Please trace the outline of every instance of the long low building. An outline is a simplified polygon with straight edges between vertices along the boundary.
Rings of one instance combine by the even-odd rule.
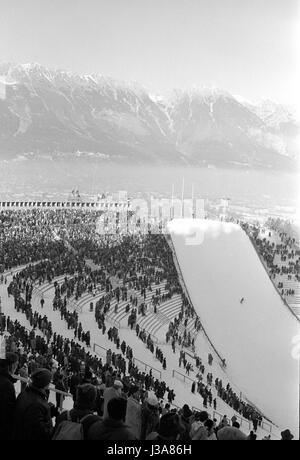
[[[53,208],[57,209],[68,208],[72,209],[77,208],[93,210],[113,210],[120,209],[124,210],[126,209],[131,210],[131,205],[129,201],[122,201],[118,202],[114,201],[105,201],[90,202],[76,201],[0,201],[0,209],[13,209],[11,210],[20,209],[26,209],[41,208],[48,209]]]

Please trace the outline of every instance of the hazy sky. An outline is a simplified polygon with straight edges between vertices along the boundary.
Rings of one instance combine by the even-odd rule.
[[[299,0],[0,0],[0,61],[37,62],[50,67],[62,68],[82,73],[100,73],[124,80],[134,80],[140,82],[151,91],[161,93],[176,87],[188,87],[194,85],[214,85],[248,98],[270,97],[282,102],[295,103],[296,84],[300,79],[297,60],[297,38],[300,42],[300,34],[296,28],[299,23]]]

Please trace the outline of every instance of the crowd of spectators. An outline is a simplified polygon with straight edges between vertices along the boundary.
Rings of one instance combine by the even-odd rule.
[[[7,359],[1,361],[0,383],[8,390],[1,394],[1,413],[6,414],[9,407],[16,416],[0,422],[0,440],[7,436],[14,439],[47,439],[60,436],[62,421],[81,421],[87,414],[84,436],[89,439],[222,439],[221,431],[230,427],[228,436],[244,436],[236,425],[228,427],[224,420],[220,423],[210,419],[207,412],[193,412],[186,404],[182,409],[172,408],[176,394],[163,380],[155,378],[151,372],[141,372],[135,364],[133,350],[125,341],[121,341],[117,327],[107,327],[106,315],[110,312],[112,301],[128,301],[128,322],[134,326],[137,335],[162,365],[163,370],[167,368],[166,358],[159,347],[154,345],[151,334],[139,327],[137,320],[137,297],[143,297],[145,305],[147,290],[152,292],[153,313],[157,312],[161,303],[179,293],[182,297],[181,313],[170,323],[165,342],[171,344],[174,354],[178,343],[181,359],[187,374],[194,371],[193,365],[186,358],[182,346],[195,351],[193,339],[186,329],[188,319],[193,319],[196,331],[201,330],[201,322],[182,291],[170,249],[162,235],[113,237],[112,241],[95,233],[97,215],[90,212],[69,210],[49,211],[32,210],[0,213],[0,263],[6,270],[18,265],[30,264],[13,276],[7,287],[8,296],[13,296],[15,309],[24,314],[31,327],[29,331],[18,322],[1,315],[0,332],[7,333]],[[104,362],[91,350],[90,331],[83,331],[78,311],[69,309],[70,298],[77,300],[86,292],[103,294],[95,306],[95,320],[99,328],[114,344],[119,353],[108,350]],[[42,313],[43,301],[40,314],[33,311],[31,302],[35,286],[40,286],[45,283],[54,283],[53,310],[59,310],[66,327],[74,330],[74,339],[68,339],[54,331],[50,320]],[[253,426],[260,421],[260,416],[255,409],[241,400],[233,391],[229,384],[224,387],[222,381],[215,379],[216,395],[246,418],[253,421]],[[207,374],[207,384],[203,384],[204,366],[201,359],[194,354],[196,378],[194,389],[202,396],[205,407],[217,404],[212,394],[213,374]],[[60,413],[61,401],[59,395],[54,406],[48,403],[50,382],[58,390],[72,393],[75,408],[69,413]],[[17,402],[12,385],[14,373],[31,380],[28,385],[23,381]],[[157,286],[165,282],[165,293],[161,294]],[[88,257],[98,268],[93,270],[87,262]],[[112,277],[118,280],[118,287],[112,287]],[[64,278],[60,283],[54,279],[59,276]],[[1,282],[8,282],[5,274]]]
[[[269,273],[270,278],[272,279],[282,297],[291,299],[300,294],[300,249],[295,238],[283,231],[271,221],[269,229],[256,224],[244,224],[243,227],[250,237],[258,252],[264,261]]]

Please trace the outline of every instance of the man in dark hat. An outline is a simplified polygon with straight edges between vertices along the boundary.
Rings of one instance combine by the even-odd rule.
[[[10,440],[12,435],[12,431],[14,418],[14,414],[16,401],[15,389],[14,384],[17,381],[12,377],[15,372],[18,365],[18,356],[14,353],[6,353],[6,359],[0,359],[0,441],[5,440]]]
[[[48,390],[52,377],[51,371],[42,368],[36,370],[31,376],[31,382],[22,393],[18,396],[16,405],[15,420],[14,439],[19,440],[50,440],[52,433],[51,407],[47,400],[48,400]]]

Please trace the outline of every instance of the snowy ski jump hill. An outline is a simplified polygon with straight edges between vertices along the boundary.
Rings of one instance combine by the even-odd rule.
[[[267,417],[281,428],[289,428],[297,438],[299,427],[299,379],[298,360],[292,357],[293,338],[299,334],[299,323],[283,302],[274,287],[246,233],[236,224],[210,220],[190,219],[174,219],[169,224],[169,230],[178,261],[189,296],[209,338],[221,356],[226,359],[227,366],[225,370],[228,378],[243,394],[251,402]]]

